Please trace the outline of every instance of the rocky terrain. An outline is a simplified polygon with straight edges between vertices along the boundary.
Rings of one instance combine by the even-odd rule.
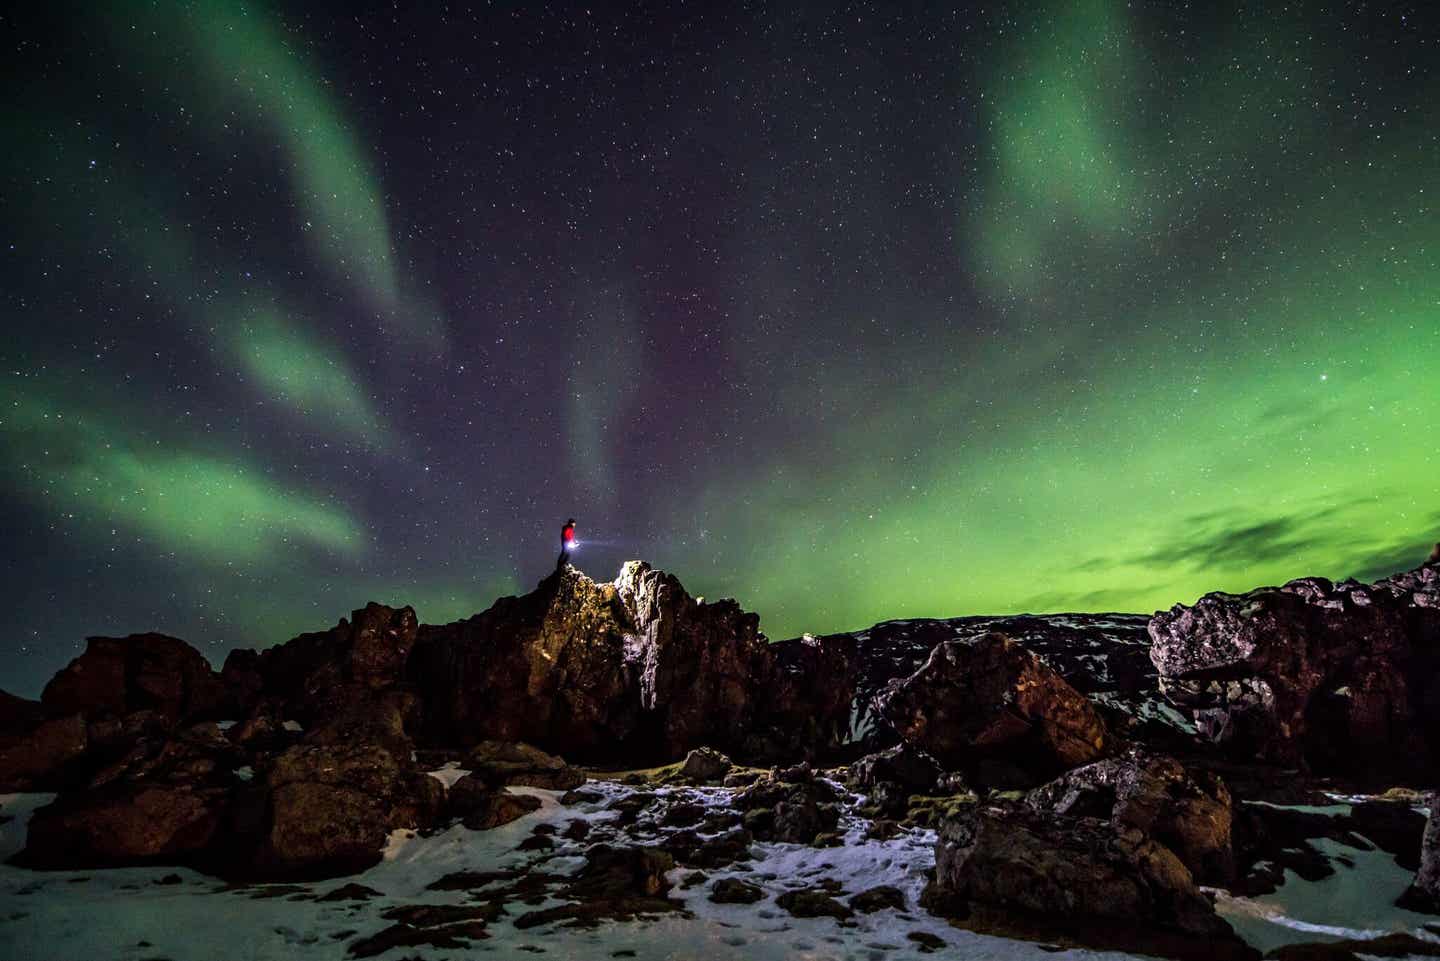
[[[1440,956],[1426,917],[1440,907],[1440,828],[1427,827],[1428,789],[1440,781],[1440,557],[1373,585],[1308,578],[1242,595],[1214,594],[1155,615],[1061,615],[892,621],[855,633],[770,642],[737,602],[693,599],[674,576],[632,561],[608,584],[567,569],[463,622],[424,626],[411,609],[370,604],[333,627],[265,650],[233,652],[218,672],[184,641],[156,634],[96,639],[47,685],[38,702],[0,694],[0,819],[9,861],[0,874],[0,941],[33,946],[27,957],[75,957],[39,935],[37,926],[68,893],[108,884],[147,904],[153,883],[192,895],[288,904],[312,924],[276,956],[459,957],[491,940],[516,949],[568,943],[578,957],[614,942],[617,956],[664,956],[679,943],[699,957],[732,947],[739,956],[905,956],[964,947],[968,956],[1022,956],[1028,943],[1180,958],[1279,957]],[[1325,915],[1292,922],[1298,890],[1340,890],[1363,869],[1366,891],[1330,900]]]

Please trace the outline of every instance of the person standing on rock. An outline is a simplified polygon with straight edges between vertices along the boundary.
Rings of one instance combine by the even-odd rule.
[[[575,532],[575,518],[570,518],[561,529],[561,552],[557,561],[557,570],[563,569],[569,562],[576,543]]]

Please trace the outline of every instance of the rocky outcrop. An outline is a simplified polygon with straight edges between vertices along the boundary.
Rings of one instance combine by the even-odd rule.
[[[1434,770],[1440,711],[1440,568],[1428,565],[1369,585],[1305,578],[1239,595],[1210,593],[1191,606],[1179,605],[1151,619],[1152,657],[1168,697],[1191,711],[1199,729],[1233,756],[1292,767],[1304,765],[1318,773],[1381,777],[1390,772],[1414,773],[1417,767]]]
[[[1005,787],[1035,785],[1061,772],[1101,758],[1108,746],[1106,727],[1090,702],[1040,659],[1004,635],[992,633],[969,639],[946,641],[936,647],[922,667],[903,681],[894,682],[876,701],[879,711],[905,741],[926,751],[948,769],[964,770],[980,784]]]
[[[1230,793],[1223,781],[1208,772],[1190,772],[1173,759],[1135,750],[1079,768],[1027,794],[1026,803],[1032,810],[1067,816],[1104,818],[1118,828],[1134,827],[1174,851],[1199,883],[1219,886],[1232,880],[1235,872],[1232,845],[1232,805]]]
[[[726,751],[740,748],[776,705],[768,686],[775,666],[756,618],[728,599],[708,604],[689,596],[676,579],[641,562],[628,562],[614,583],[600,585],[570,567],[555,573],[529,595],[501,599],[488,610],[465,621],[420,629],[407,672],[426,702],[424,736],[432,743],[466,746],[484,740],[522,741],[584,761],[663,761],[681,757],[688,749],[705,743]]]
[[[329,717],[354,699],[402,686],[410,651],[415,642],[419,626],[413,607],[394,608],[371,602],[327,631],[302,634],[284,643],[261,651],[234,651],[227,659],[221,674],[229,688],[247,708],[264,698],[285,706],[288,715],[306,724]]]
[[[120,716],[143,710],[153,711],[173,722],[221,719],[235,711],[225,685],[203,656],[186,642],[166,635],[150,633],[118,638],[88,637],[86,650],[46,684],[40,700],[49,714],[79,713],[90,717]]]
[[[1095,819],[975,805],[942,824],[936,846],[936,873],[921,902],[932,911],[978,929],[1038,939],[1059,939],[1092,947],[1125,949],[1172,957],[1259,957],[1239,941],[1196,886],[1190,872],[1169,849],[1138,830]]]
[[[769,680],[772,664],[765,637],[759,631],[759,615],[743,611],[735,601],[726,599],[708,604],[690,597],[677,579],[642,562],[626,562],[613,585],[630,627],[624,634],[624,658],[637,674],[640,706],[647,726],[654,730],[661,757],[679,757],[690,747],[711,743],[724,748],[740,744],[751,729],[765,700],[761,692]]]

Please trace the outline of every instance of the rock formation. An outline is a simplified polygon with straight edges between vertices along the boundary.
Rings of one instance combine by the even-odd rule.
[[[1198,727],[1232,756],[1292,767],[1305,765],[1318,773],[1381,775],[1423,767],[1433,769],[1440,712],[1440,568],[1428,565],[1366,586],[1352,580],[1336,585],[1322,578],[1305,578],[1239,595],[1212,592],[1191,606],[1178,605],[1150,620],[1151,657],[1162,678],[1162,689],[1175,701],[1190,710]]]
[[[947,768],[970,771],[979,783],[1000,786],[1034,785],[1059,773],[1102,757],[1107,747],[1107,729],[1091,703],[1037,657],[1003,635],[993,633],[970,639],[939,643],[919,671],[893,684],[876,700],[880,712],[904,740],[925,750]]]

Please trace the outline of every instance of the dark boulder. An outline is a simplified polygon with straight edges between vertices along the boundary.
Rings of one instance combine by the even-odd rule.
[[[117,783],[106,789],[61,795],[55,802],[36,811],[29,826],[26,848],[14,861],[24,867],[44,869],[69,869],[159,864],[202,864],[220,828],[231,793],[225,789],[142,781]]]
[[[542,805],[540,799],[529,795],[513,794],[470,772],[452,785],[446,796],[445,812],[447,817],[462,819],[465,826],[472,830],[488,830],[510,822],[539,809]]]
[[[143,710],[153,711],[172,722],[222,719],[236,710],[220,676],[213,671],[203,655],[181,639],[148,632],[122,638],[88,637],[86,651],[55,675],[43,690],[41,702],[50,714],[80,713],[90,717],[121,716]]]
[[[1122,756],[1103,760],[1072,771],[1029,793],[1025,802],[1034,810],[1062,815],[1094,817],[1110,821],[1118,828],[1134,827],[1172,849],[1200,884],[1223,886],[1233,879],[1235,871],[1232,843],[1232,805],[1230,793],[1223,781],[1208,772],[1191,772],[1172,759],[1133,749]]]
[[[851,765],[849,771],[849,785],[854,790],[872,790],[881,785],[894,785],[909,792],[922,794],[934,791],[943,773],[935,759],[923,751],[909,744],[902,744],[865,756]]]
[[[570,790],[584,784],[587,778],[584,772],[571,767],[563,760],[524,743],[484,741],[469,751],[463,765],[473,776],[494,787],[511,786],[527,786],[556,790]]]
[[[1135,829],[1091,818],[1071,817],[1029,810],[974,806],[943,822],[937,843],[935,877],[922,894],[922,904],[934,913],[959,920],[974,928],[1037,940],[1059,939],[1091,947],[1119,949],[1176,958],[1258,958],[1258,954],[1240,942],[1196,886],[1190,873],[1171,851]]]
[[[680,772],[682,776],[698,783],[702,783],[721,780],[728,774],[733,765],[729,758],[723,754],[709,747],[701,747],[690,751],[686,756]]]
[[[96,774],[87,789],[64,792],[52,803],[35,811],[29,826],[26,847],[16,862],[32,868],[59,869],[157,864],[205,865],[242,776],[236,771],[243,761],[213,723],[184,730],[168,738],[144,738],[135,743],[129,753]]]
[[[752,904],[761,900],[766,896],[763,889],[755,885],[736,878],[722,878],[715,882],[709,895],[709,900],[715,903],[728,904]]]
[[[555,896],[573,903],[523,914],[515,919],[514,926],[522,930],[545,924],[563,921],[572,926],[594,925],[607,920],[628,920],[635,917],[684,912],[683,903],[666,898],[671,886],[666,874],[676,866],[670,854],[653,847],[617,847],[595,844],[586,854],[586,862]]]
[[[922,667],[906,679],[892,683],[876,702],[881,713],[905,741],[927,752],[948,769],[968,769],[980,783],[1007,787],[1034,784],[1103,756],[1108,744],[1105,725],[1087,698],[1076,691],[1040,659],[1004,635],[993,633],[965,640],[953,640],[938,644]]]
[[[226,873],[266,880],[335,877],[364,869],[379,861],[390,831],[401,827],[425,827],[438,817],[444,802],[444,787],[438,780],[412,769],[407,758],[400,758],[377,742],[327,744],[306,742],[290,748],[276,758],[232,825],[237,840],[244,839],[237,863],[222,866]]]

